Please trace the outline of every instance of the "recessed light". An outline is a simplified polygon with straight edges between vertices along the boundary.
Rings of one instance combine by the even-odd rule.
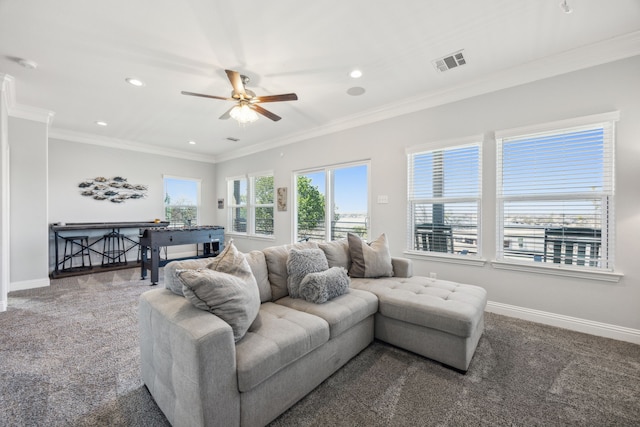
[[[99,126],[105,127],[109,124],[107,122],[103,121],[95,121],[95,124]]]
[[[139,87],[145,86],[145,83],[137,78],[130,77],[125,79],[126,82],[134,86]]]
[[[357,69],[355,69],[350,72],[350,77],[356,79],[362,77],[362,71]]]
[[[191,140],[187,142],[191,145],[196,145],[196,142],[192,140]]]

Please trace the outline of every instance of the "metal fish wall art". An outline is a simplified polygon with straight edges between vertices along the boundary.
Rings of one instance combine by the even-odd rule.
[[[128,199],[141,199],[146,197],[147,185],[139,184],[132,184],[127,182],[127,178],[120,176],[115,176],[111,178],[107,178],[102,176],[95,177],[97,178],[83,180],[78,186],[81,189],[80,194],[100,201],[107,200],[117,204],[125,202]]]

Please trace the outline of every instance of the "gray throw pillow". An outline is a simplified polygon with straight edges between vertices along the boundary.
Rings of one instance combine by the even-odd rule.
[[[347,270],[341,267],[333,267],[325,271],[307,274],[301,283],[299,290],[301,298],[313,303],[320,304],[348,292],[349,291],[350,279],[347,273]]]
[[[260,304],[260,295],[255,279],[252,274],[241,277],[227,273],[205,268],[196,270],[183,270],[178,272],[178,276],[182,282],[184,295],[195,307],[212,313],[219,317],[230,325],[233,331],[235,342],[239,341],[243,337],[258,315]]]
[[[357,234],[348,233],[347,237],[349,245],[349,249],[352,263],[348,274],[353,278],[365,278],[388,277],[393,276],[393,270],[390,252],[385,234],[380,235],[376,240],[370,243],[366,243]]]
[[[289,253],[287,261],[287,271],[288,275],[287,282],[287,286],[290,298],[300,298],[299,291],[299,287],[301,282],[307,274],[326,270],[329,268],[325,253],[320,249],[294,249],[292,248]]]

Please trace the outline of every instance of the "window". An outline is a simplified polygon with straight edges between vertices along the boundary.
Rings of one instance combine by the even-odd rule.
[[[253,235],[272,236],[274,232],[274,179],[272,173],[263,173],[247,176],[227,179],[228,187],[228,204],[229,222],[228,229],[232,232]]]
[[[364,238],[368,238],[368,163],[353,164],[327,167],[310,171],[300,172],[295,175],[296,188],[295,201],[296,216],[295,231],[296,240],[330,241],[345,238],[348,232],[357,234]]]
[[[165,176],[164,179],[164,190],[165,196],[164,200],[165,210],[165,220],[170,222],[169,227],[187,227],[199,224],[200,188],[200,180]]]
[[[593,268],[607,270],[613,269],[613,209],[614,185],[613,180],[614,114],[578,119],[563,123],[541,126],[541,130],[532,129],[528,132],[515,130],[497,133],[498,150],[497,159],[498,242],[497,259],[507,261],[544,263],[562,267]]]
[[[253,193],[253,209],[254,215],[251,216],[254,218],[254,233],[260,235],[274,235],[274,179],[273,175],[264,175],[262,176],[253,176],[252,181],[254,190]]]
[[[480,144],[476,142],[460,146],[424,151],[418,148],[408,150],[408,197],[409,233],[408,250],[463,255],[479,255],[479,224],[481,192],[481,159]]]

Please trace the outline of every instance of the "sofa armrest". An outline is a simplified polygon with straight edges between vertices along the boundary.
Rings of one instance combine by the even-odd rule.
[[[166,264],[164,268],[164,279],[165,287],[178,295],[183,295],[182,288],[182,283],[178,276],[177,271],[181,269],[194,270],[202,268],[206,268],[209,263],[211,263],[211,258],[194,258],[196,259],[191,259],[176,261],[172,261]]]
[[[211,313],[195,308],[186,298],[176,295],[165,289],[155,289],[142,294],[139,301],[138,317],[139,321],[142,377],[144,382],[158,405],[173,426],[239,425],[240,401],[237,380],[235,345],[232,329],[227,323]]]
[[[394,277],[409,278],[413,276],[413,271],[412,260],[407,258],[392,257],[392,268],[393,266]]]

